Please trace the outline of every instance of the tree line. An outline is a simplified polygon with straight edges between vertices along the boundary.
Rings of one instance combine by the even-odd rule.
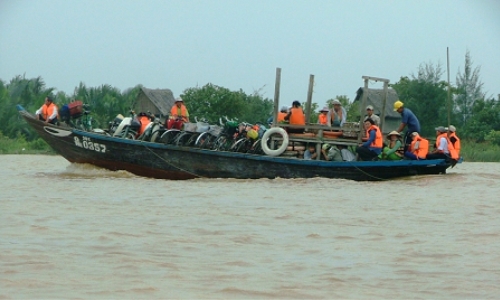
[[[436,65],[429,63],[420,65],[417,73],[402,77],[391,86],[398,94],[402,102],[416,114],[421,123],[423,135],[433,137],[435,127],[448,124],[448,114],[450,118],[450,123],[456,126],[459,136],[479,142],[487,140],[500,144],[500,95],[495,98],[486,96],[482,89],[479,67],[473,68],[470,53],[466,52],[464,72],[457,75],[455,86],[450,86],[450,99],[448,95],[448,83],[441,79],[444,73],[440,64]],[[6,82],[0,79],[0,134],[11,139],[22,137],[29,141],[37,138],[16,111],[16,105],[20,103],[27,111],[34,112],[43,104],[46,95],[52,95],[59,107],[74,100],[80,100],[89,105],[94,119],[100,128],[106,128],[109,121],[118,114],[125,114],[134,107],[141,85],[121,91],[107,84],[97,87],[87,87],[83,82],[69,95],[47,86],[41,77],[29,79],[19,75]],[[213,123],[218,121],[221,116],[253,123],[265,123],[272,114],[274,105],[273,100],[263,97],[259,91],[247,94],[241,90],[234,91],[209,83],[201,87],[186,88],[181,95],[191,115],[206,119]],[[339,95],[325,101],[330,108],[334,99],[339,99],[347,110],[349,121],[358,121],[363,110],[359,106],[358,102],[353,103],[346,95]],[[310,117],[311,123],[316,123],[319,105],[313,102]]]

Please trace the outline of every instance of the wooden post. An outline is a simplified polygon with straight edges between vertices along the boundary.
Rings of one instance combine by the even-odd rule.
[[[447,109],[448,123],[448,127],[450,126],[451,120],[451,109],[450,84],[450,72],[449,53],[449,49],[447,46],[447,78],[448,82],[447,97]]]
[[[384,81],[383,95],[383,99],[382,108],[380,119],[380,129],[382,134],[384,133],[384,129],[383,129],[385,122],[386,107],[386,103],[388,96],[388,81]]]
[[[312,97],[314,82],[314,75],[310,74],[308,93],[307,97],[307,101],[305,109],[306,123],[306,125],[309,125],[310,121],[311,109]]]
[[[364,132],[364,110],[366,105],[366,101],[368,90],[368,84],[369,78],[364,76],[363,75],[364,83],[364,87],[362,100],[360,110],[361,114],[360,115],[360,120],[359,124],[360,128],[359,127],[360,131],[358,135],[358,139],[357,140],[358,144],[361,143],[362,136],[362,132]]]
[[[277,125],[277,120],[279,108],[280,87],[281,75],[281,68],[276,68],[276,74],[275,87],[274,102],[273,121],[273,127]]]

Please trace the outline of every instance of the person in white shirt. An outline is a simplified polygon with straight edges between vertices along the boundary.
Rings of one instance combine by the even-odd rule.
[[[449,149],[449,140],[447,136],[447,130],[444,126],[440,126],[436,128],[435,127],[436,133],[436,140],[435,149],[427,155],[426,159],[439,159],[443,158],[445,159],[449,157],[450,156]]]
[[[374,108],[372,105],[368,105],[366,108],[367,115],[365,116],[364,121],[365,121],[369,118],[371,118],[379,128],[380,126],[380,117],[374,114]]]
[[[341,127],[346,121],[347,114],[345,109],[342,105],[341,102],[336,99],[332,102],[333,106],[333,107],[328,114],[328,119],[327,124],[328,126],[337,127]]]
[[[57,124],[58,118],[58,109],[57,105],[53,103],[53,99],[49,96],[47,96],[43,105],[37,110],[35,114],[36,114],[39,120],[45,121],[45,123]]]

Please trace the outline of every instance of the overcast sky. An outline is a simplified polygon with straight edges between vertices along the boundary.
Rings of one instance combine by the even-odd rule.
[[[450,51],[450,77],[453,85],[459,71],[463,72],[466,51],[469,50],[475,67],[481,67],[480,79],[488,96],[500,93],[500,0],[219,0],[0,0],[0,79],[8,83],[14,76],[25,74],[26,78],[42,77],[47,86],[71,94],[81,81],[91,88],[107,83],[122,90],[141,84],[148,88],[170,88],[176,97],[187,88],[212,84],[249,93],[259,90],[266,97],[273,99],[276,67],[282,68],[281,93],[280,104],[290,104],[294,100],[306,101],[310,73],[315,75],[313,101],[323,105],[325,101],[338,95],[347,95],[352,101],[356,90],[363,85],[362,75],[386,78],[393,82],[418,71],[419,64],[441,63],[446,73],[446,48]]]

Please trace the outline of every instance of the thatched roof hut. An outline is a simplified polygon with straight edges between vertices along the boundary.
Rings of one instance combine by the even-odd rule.
[[[175,99],[171,90],[169,89],[150,89],[142,87],[137,97],[137,100],[134,109],[138,112],[150,112],[156,115],[162,116],[163,118],[169,114],[171,107],[175,104]]]
[[[365,89],[363,86],[356,91],[356,97],[353,102],[359,101],[359,105],[361,105],[364,93],[368,94],[367,95],[365,105],[365,107],[360,107],[361,113],[362,115],[366,115],[366,106],[371,105],[374,107],[374,114],[380,116],[382,115],[383,103],[385,97],[383,89]],[[387,91],[387,99],[385,109],[385,117],[384,124],[382,130],[384,134],[397,129],[401,122],[401,115],[397,112],[393,110],[393,105],[399,98],[395,90],[390,88]]]

